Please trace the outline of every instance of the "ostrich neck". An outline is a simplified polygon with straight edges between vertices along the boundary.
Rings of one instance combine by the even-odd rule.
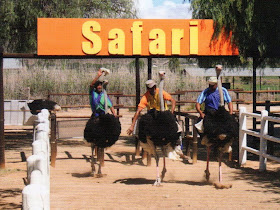
[[[219,74],[217,81],[218,79],[218,83],[216,84],[218,84],[218,88],[220,99],[220,106],[224,106],[224,100],[222,86],[221,80],[221,76]]]
[[[163,92],[163,87],[164,81],[162,78],[159,84],[159,90],[160,104],[160,110],[163,111],[165,110],[164,107]]]
[[[105,110],[105,114],[109,113],[108,112],[108,108],[107,95],[106,89],[104,87],[103,91],[104,95],[104,102]]]

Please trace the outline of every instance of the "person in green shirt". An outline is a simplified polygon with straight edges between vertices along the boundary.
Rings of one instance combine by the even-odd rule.
[[[90,99],[90,103],[93,114],[97,117],[103,114],[105,114],[105,99],[102,87],[102,82],[98,80],[102,75],[103,73],[101,69],[99,69],[96,76],[93,80],[90,85],[89,91]],[[111,101],[108,95],[107,98],[107,105],[110,110],[111,110],[112,114],[116,117],[115,111]]]

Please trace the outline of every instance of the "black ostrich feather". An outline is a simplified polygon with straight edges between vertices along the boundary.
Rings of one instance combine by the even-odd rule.
[[[84,130],[84,137],[88,143],[93,143],[100,148],[104,148],[112,146],[118,139],[121,132],[121,125],[119,119],[114,116],[114,115],[110,114],[107,114],[103,115],[98,116],[100,117],[95,117],[93,114],[91,117],[88,121]]]
[[[220,106],[217,111],[214,111],[207,114],[204,118],[203,124],[204,128],[204,135],[206,135],[208,139],[208,143],[212,144],[214,148],[217,148],[222,147],[229,143],[232,143],[233,140],[237,140],[238,139],[239,131],[239,127],[238,123],[234,117],[234,116],[230,115],[228,111],[226,110],[224,106]],[[219,136],[223,134],[225,139],[221,140]]]
[[[178,131],[178,127],[176,121],[176,119],[173,114],[169,111],[157,111],[155,110],[154,112],[143,115],[139,120],[139,140],[144,143],[148,143],[147,142],[146,138],[149,136],[153,142],[155,146],[162,146],[166,145],[170,142],[172,147],[175,147],[177,141],[180,135],[181,134],[176,131]]]
[[[60,106],[55,102],[50,100],[41,99],[37,99],[35,100],[30,103],[28,103],[28,108],[29,106],[30,111],[33,115],[37,115],[39,111],[43,109],[54,110],[60,110]]]

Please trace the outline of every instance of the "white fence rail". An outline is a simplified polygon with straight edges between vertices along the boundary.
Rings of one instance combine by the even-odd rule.
[[[270,141],[277,142],[275,143],[280,143],[280,139],[272,136],[268,135],[268,123],[269,121],[273,122],[280,123],[280,118],[279,118],[268,116],[268,112],[265,110],[262,111],[261,114],[250,113],[246,112],[246,108],[244,107],[240,107],[239,112],[239,162],[241,165],[246,163],[247,157],[247,151],[257,155],[259,156],[259,170],[262,171],[266,170],[266,165],[267,159],[270,159],[275,161],[280,162],[280,158],[267,154],[267,140]],[[253,131],[247,129],[247,116],[262,120],[261,121],[261,125],[260,132]],[[247,146],[247,135],[249,135],[257,137],[260,139],[260,149],[258,150]]]
[[[31,156],[27,160],[27,179],[28,185],[24,187],[22,192],[23,206],[23,210],[39,209],[50,210],[50,155],[49,136],[50,132],[49,121],[49,112],[47,109],[43,109],[38,115],[35,128],[33,141],[32,146],[33,151]]]

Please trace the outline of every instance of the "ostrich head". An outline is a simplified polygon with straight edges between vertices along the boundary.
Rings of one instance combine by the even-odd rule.
[[[221,78],[221,74],[220,76],[222,69],[222,65],[216,65],[216,72],[218,83],[218,87],[220,99],[220,106],[224,106],[224,101],[222,87]]]
[[[161,81],[165,79],[165,71],[159,71],[159,76]]]

